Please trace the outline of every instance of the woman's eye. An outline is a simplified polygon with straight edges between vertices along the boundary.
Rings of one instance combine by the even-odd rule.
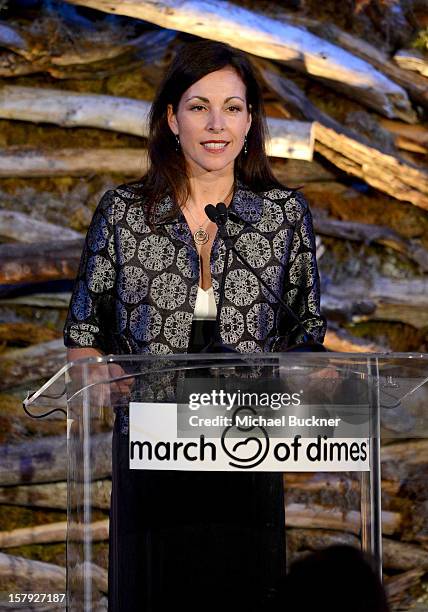
[[[228,107],[228,110],[233,110],[234,112],[239,111],[237,112],[241,111],[241,108],[238,106],[232,106]],[[191,107],[190,110],[204,109],[205,107],[202,105],[195,105]]]

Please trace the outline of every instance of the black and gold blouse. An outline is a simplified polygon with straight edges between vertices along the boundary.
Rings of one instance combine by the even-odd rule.
[[[105,193],[98,205],[88,230],[64,328],[64,342],[67,347],[94,347],[106,354],[166,354],[187,352],[200,274],[198,253],[187,222],[180,211],[174,219],[170,216],[175,204],[168,194],[162,199],[155,211],[156,233],[147,224],[140,184],[125,184]],[[282,297],[300,320],[303,326],[318,342],[322,342],[326,331],[326,320],[320,313],[320,286],[311,213],[301,193],[284,188],[255,193],[238,179],[231,204],[226,227],[235,247],[276,293]],[[235,255],[231,253],[226,274],[224,298],[219,319],[219,330],[223,343],[240,352],[275,351],[302,340],[304,332],[301,328]],[[225,244],[217,232],[213,245],[210,260],[212,281],[217,307],[219,302],[219,289],[224,267]]]

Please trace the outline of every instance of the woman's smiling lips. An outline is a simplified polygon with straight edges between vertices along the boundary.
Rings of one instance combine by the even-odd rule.
[[[201,143],[201,144],[207,152],[213,153],[216,154],[223,152],[229,143],[228,141],[206,141]]]

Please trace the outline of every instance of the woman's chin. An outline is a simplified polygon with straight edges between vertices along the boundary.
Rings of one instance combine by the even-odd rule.
[[[190,160],[190,163],[188,162],[190,168],[195,165],[200,169],[202,169],[207,172],[220,172],[229,169],[233,172],[234,159],[217,158],[218,159],[206,159],[206,155],[204,158]]]

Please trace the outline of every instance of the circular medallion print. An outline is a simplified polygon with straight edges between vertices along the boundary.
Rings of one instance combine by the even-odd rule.
[[[251,308],[247,314],[246,319],[248,331],[258,340],[264,340],[273,328],[274,318],[274,310],[266,303],[258,303]]]
[[[186,285],[178,275],[171,273],[163,273],[162,275],[156,276],[152,282],[151,289],[151,296],[158,307],[168,310],[174,310],[183,304],[187,295],[187,289]]]
[[[121,270],[118,277],[118,291],[120,299],[126,303],[137,304],[147,295],[149,281],[147,276],[140,267],[132,266],[124,266]]]
[[[97,254],[89,259],[86,271],[86,278],[89,289],[96,293],[100,293],[112,288],[114,284],[115,275],[115,271],[111,263],[107,259]]]
[[[143,304],[133,310],[130,317],[130,328],[131,332],[137,340],[141,340],[147,342],[153,340],[160,332],[162,324],[162,318],[158,311],[150,305]]]
[[[241,337],[244,331],[244,318],[241,312],[233,307],[225,307],[221,309],[220,326],[220,333],[223,340],[226,344],[235,344]]]
[[[183,349],[186,348],[190,338],[190,330],[193,314],[185,312],[179,311],[167,317],[164,326],[164,335],[167,341],[175,348]]]
[[[271,257],[271,249],[269,241],[264,237],[259,234],[252,232],[243,234],[236,242],[236,249],[247,261],[250,266],[256,268],[264,267]]]
[[[259,284],[255,276],[250,271],[243,269],[237,269],[229,272],[226,277],[225,288],[225,294],[226,298],[237,306],[243,306],[250,305],[257,297],[259,290]]]
[[[167,268],[172,264],[174,257],[174,247],[170,242],[168,238],[155,235],[150,235],[142,240],[138,249],[138,258],[144,267],[149,270],[161,271]]]

